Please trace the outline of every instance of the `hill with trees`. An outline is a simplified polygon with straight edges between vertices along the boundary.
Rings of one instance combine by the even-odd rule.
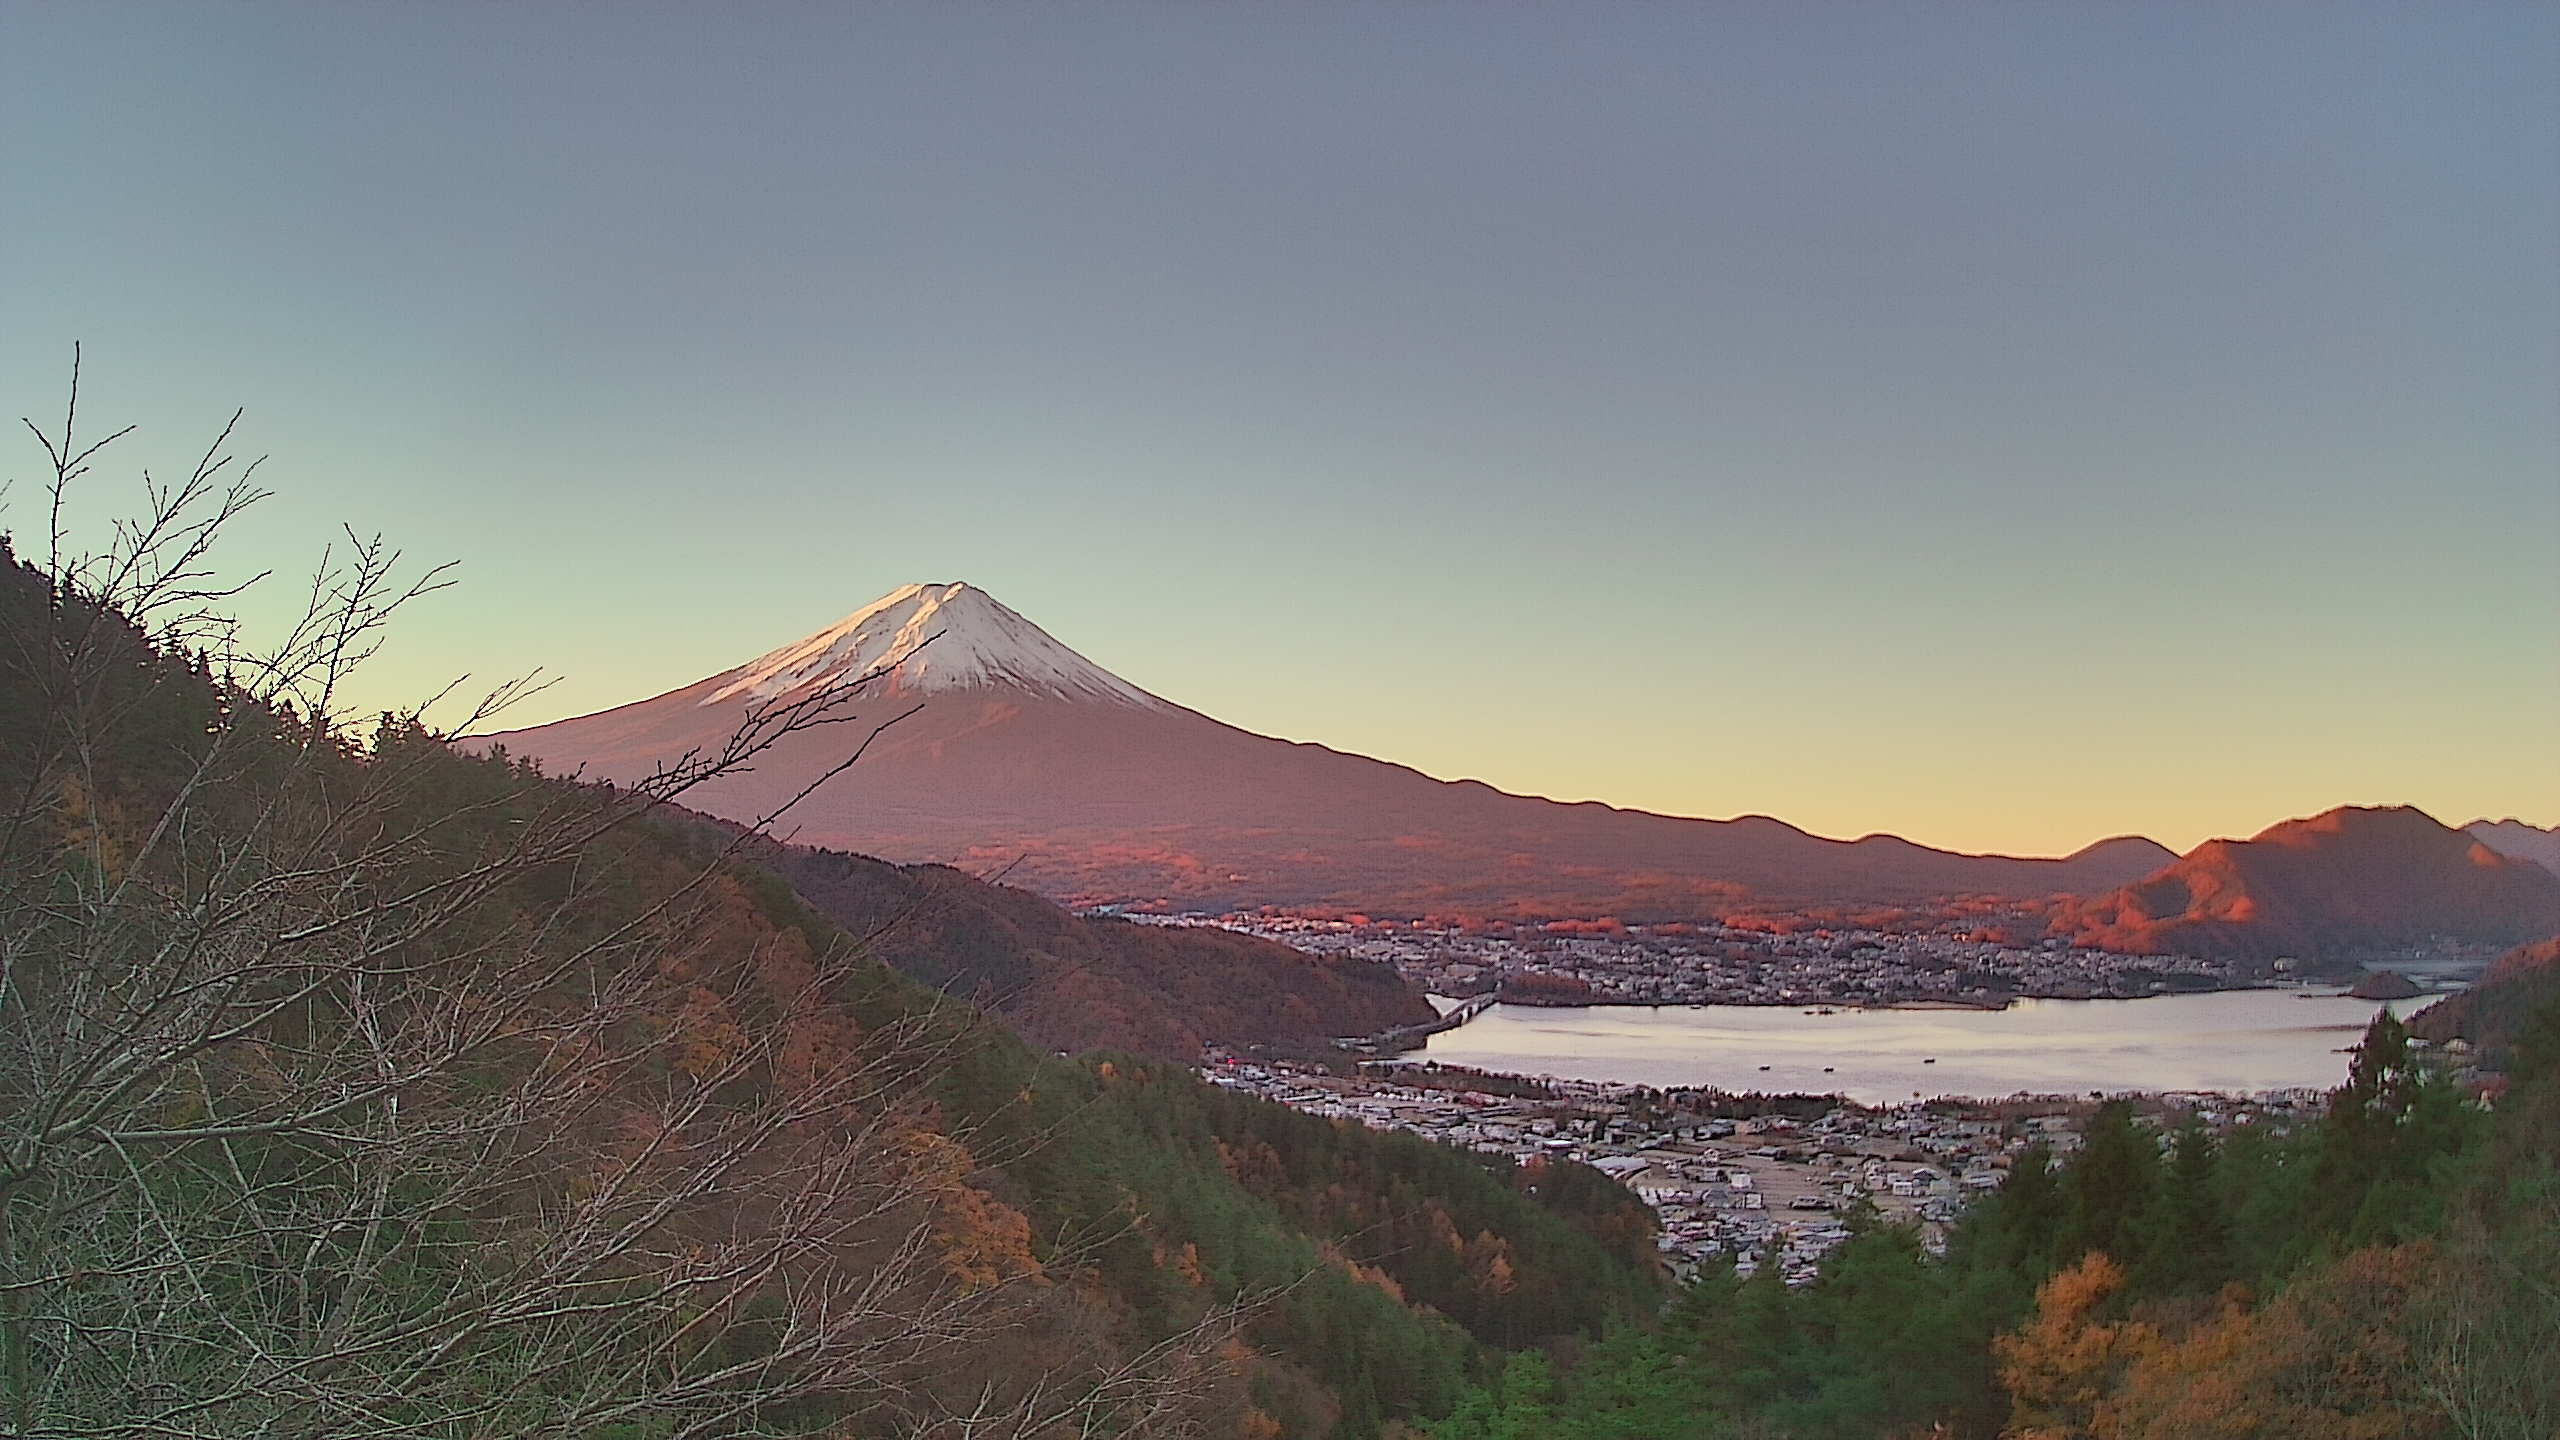
[[[2410,1034],[2440,1045],[2459,1038],[2473,1046],[2484,1068],[2503,1071],[2514,1061],[2513,1049],[2534,1015],[2560,999],[2560,936],[2518,948],[2500,957],[2472,986],[2438,1001],[2409,1018]]]
[[[2505,854],[2412,808],[2341,808],[2313,817],[2282,822],[2247,840],[2212,840],[2135,884],[2096,898],[2063,902],[2053,912],[2052,931],[2082,945],[2134,954],[2180,953],[2258,962],[2289,956],[2339,965],[2370,953],[2449,940],[2508,947],[2560,931],[2560,875]]]
[[[981,881],[944,865],[902,865],[812,847],[751,843],[747,855],[787,879],[809,902],[868,944],[876,955],[927,986],[983,1003],[1036,1046],[1057,1050],[1120,1049],[1184,1062],[1198,1058],[1204,1044],[1329,1052],[1332,1036],[1363,1036],[1435,1019],[1436,1011],[1389,966],[1366,960],[1315,956],[1275,942],[1208,927],[1170,927],[1075,915],[1029,891]]]

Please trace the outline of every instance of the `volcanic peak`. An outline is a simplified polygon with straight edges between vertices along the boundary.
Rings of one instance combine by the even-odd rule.
[[[1168,704],[1094,664],[988,594],[963,582],[908,584],[868,604],[833,625],[714,678],[702,706],[743,698],[759,699],[840,686],[879,674],[894,693],[927,693],[1003,687],[1059,699],[1099,702],[1161,710]]]

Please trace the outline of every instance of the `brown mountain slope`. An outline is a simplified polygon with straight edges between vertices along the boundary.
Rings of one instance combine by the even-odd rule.
[[[2053,930],[2079,943],[2133,953],[2187,953],[2263,962],[2287,955],[2326,962],[2442,938],[2468,943],[2509,945],[2560,930],[2560,876],[2502,854],[2414,809],[2346,807],[2272,827],[2249,840],[2212,840],[2144,880],[2103,896],[2058,907]]]
[[[986,617],[960,613],[930,647],[884,650],[855,623],[911,594],[903,590],[837,626],[740,668],[644,702],[497,737],[511,752],[603,779],[632,780],[690,748],[715,744],[737,724],[754,694],[787,697],[843,680],[852,660],[880,669],[870,716],[922,707],[883,734],[861,762],[794,809],[783,828],[805,842],[905,861],[939,861],[992,870],[1050,896],[1082,901],[1167,901],[1182,907],[1329,906],[1396,914],[1619,915],[1632,919],[1700,918],[1747,898],[1778,902],[1894,902],[1968,893],[2027,898],[2108,890],[2175,858],[2147,839],[2108,840],[2062,860],[1959,855],[1880,834],[1852,842],[1822,839],[1767,816],[1715,822],[1508,794],[1476,781],[1439,781],[1400,765],[1246,732],[1126,686],[990,600]],[[747,774],[696,795],[703,808],[735,820],[767,813],[845,754],[848,728],[797,735]],[[943,600],[941,611],[889,610],[904,635],[929,629],[976,591],[911,586]]]
[[[2506,1069],[2514,1040],[2539,1009],[2560,1002],[2560,937],[2508,951],[2469,989],[2439,1001],[2409,1019],[2410,1033],[2438,1043],[2461,1037],[2476,1046],[2487,1069]]]
[[[1435,1018],[1433,1008],[1387,965],[1311,955],[1277,943],[1205,927],[1176,929],[1075,916],[1039,896],[934,865],[898,866],[861,856],[806,847],[756,844],[748,854],[789,882],[808,902],[867,943],[875,955],[916,980],[988,1005],[1036,1046],[1070,1052],[1109,1047],[1191,1062],[1207,1042],[1320,1049],[1334,1036],[1370,1034]]]

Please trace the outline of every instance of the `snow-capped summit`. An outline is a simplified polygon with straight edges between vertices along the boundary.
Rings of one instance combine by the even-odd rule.
[[[1090,662],[1002,603],[964,582],[906,585],[857,610],[834,625],[722,675],[702,706],[742,698],[757,699],[846,684],[875,673],[894,672],[885,684],[900,692],[925,693],[1003,687],[1054,697],[1165,709],[1166,703]]]

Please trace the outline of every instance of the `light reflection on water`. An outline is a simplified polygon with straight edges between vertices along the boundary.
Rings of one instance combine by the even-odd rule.
[[[1424,1057],[1505,1072],[1656,1085],[1708,1085],[1730,1090],[1837,1092],[1871,1105],[1935,1095],[1999,1096],[2022,1092],[2080,1094],[2095,1090],[2209,1090],[2236,1092],[2334,1086],[2345,1077],[2349,1048],[2379,1009],[2406,1016],[2438,997],[2381,1004],[2330,991],[2258,990],[2105,1001],[2022,1000],[2007,1009],[1841,1010],[1821,1015],[1804,1006],[1528,1007],[1500,1005],[1455,1030],[1431,1037]]]

